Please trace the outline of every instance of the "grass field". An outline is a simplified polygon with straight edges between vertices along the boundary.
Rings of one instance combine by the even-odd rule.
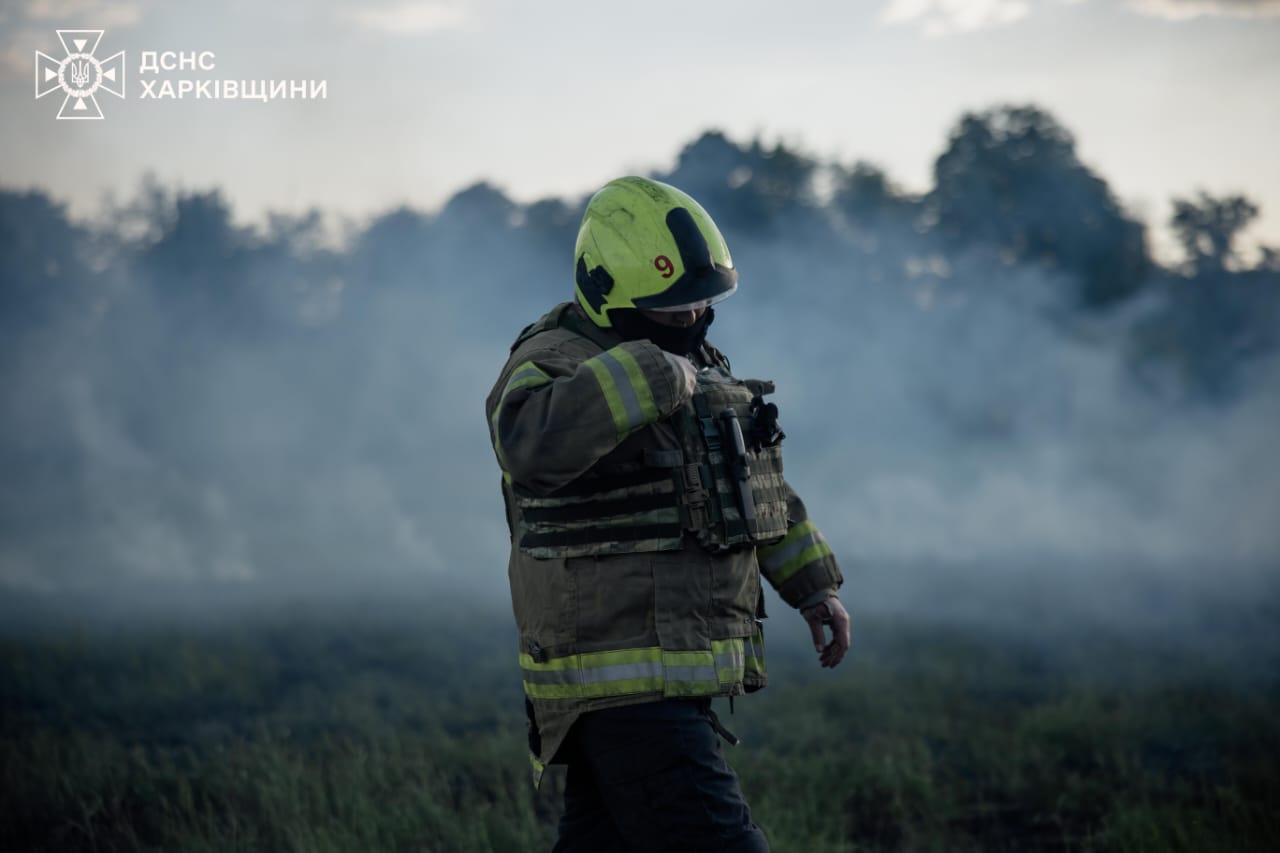
[[[500,611],[461,612],[402,604],[357,615],[289,609],[184,626],[180,620],[129,628],[66,624],[34,633],[10,629],[0,645],[1,849],[8,851],[530,851],[550,849],[564,781],[558,770],[536,794],[528,783],[522,713],[509,619]],[[1265,667],[1227,676],[1189,651],[1164,652],[1132,642],[1093,637],[1056,651],[950,627],[883,618],[860,620],[856,653],[835,673],[819,672],[790,623],[771,619],[770,688],[719,712],[745,743],[729,754],[775,851],[1271,851],[1280,837],[1280,679]]]

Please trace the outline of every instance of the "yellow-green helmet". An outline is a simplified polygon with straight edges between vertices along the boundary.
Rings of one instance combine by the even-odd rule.
[[[608,182],[588,203],[575,245],[576,299],[597,326],[612,327],[608,312],[615,309],[682,310],[713,304],[731,295],[737,287],[737,274],[722,235],[709,215],[692,197],[670,185],[632,175]]]

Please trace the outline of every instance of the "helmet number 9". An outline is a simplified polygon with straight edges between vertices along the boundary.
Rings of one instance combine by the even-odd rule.
[[[672,262],[666,255],[660,255],[655,258],[654,263],[655,268],[661,272],[663,278],[670,278],[674,273],[674,267]]]

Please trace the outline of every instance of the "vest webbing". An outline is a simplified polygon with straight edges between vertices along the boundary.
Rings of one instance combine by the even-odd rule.
[[[766,447],[749,447],[746,461],[750,474],[748,483],[755,518],[744,517],[744,502],[734,470],[734,452],[720,416],[726,409],[731,410],[744,437],[754,434],[752,403],[773,388],[767,383],[738,380],[722,367],[712,367],[699,371],[697,392],[681,414],[681,437],[687,459],[697,461],[681,469],[686,495],[700,493],[706,496],[705,502],[689,500],[690,517],[688,527],[705,547],[719,549],[749,542],[771,542],[787,533],[786,487],[783,479],[781,447],[776,444]]]

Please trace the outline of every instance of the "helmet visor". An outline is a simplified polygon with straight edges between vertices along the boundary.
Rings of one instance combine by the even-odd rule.
[[[713,296],[682,304],[646,308],[645,310],[661,313],[673,313],[704,308],[720,302],[732,295],[737,290],[737,283],[735,280],[730,288]]]

